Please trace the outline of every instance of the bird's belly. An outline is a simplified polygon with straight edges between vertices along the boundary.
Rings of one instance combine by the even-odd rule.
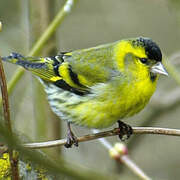
[[[137,113],[143,109],[148,102],[154,91],[155,91],[156,83],[152,83],[148,81],[146,82],[141,81],[139,82],[132,83],[124,86],[120,86],[120,88],[109,89],[103,90],[104,94],[77,105],[76,108],[73,108],[72,111],[80,119],[76,119],[75,122],[79,124],[93,128],[103,128],[111,126],[113,124],[122,118],[131,116]]]
[[[74,108],[74,107],[70,110],[72,113],[72,121],[77,124],[78,124],[92,128],[104,128],[108,127],[112,125],[119,120],[123,118],[131,116],[137,113],[143,109],[147,102],[132,101],[126,98],[126,102],[122,102],[119,98],[115,100],[111,100],[102,102],[97,100],[95,102],[94,100],[86,102],[80,104]]]
[[[63,119],[74,123],[79,125],[84,126],[91,128],[105,128],[110,126],[120,119],[131,116],[138,112],[142,110],[149,100],[155,90],[155,86],[146,84],[146,87],[140,86],[140,84],[133,84],[133,85],[118,89],[115,89],[111,91],[108,88],[107,91],[103,90],[105,93],[98,96],[89,96],[81,97],[72,93],[59,89],[53,89],[53,91],[48,94],[49,101],[52,108],[55,113]]]

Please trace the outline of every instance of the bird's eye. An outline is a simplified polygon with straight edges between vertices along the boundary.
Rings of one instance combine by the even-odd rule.
[[[139,58],[142,63],[145,64],[147,63],[147,58]]]

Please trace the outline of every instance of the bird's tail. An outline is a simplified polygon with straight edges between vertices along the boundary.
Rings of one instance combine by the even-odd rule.
[[[2,56],[2,60],[10,63],[19,65],[23,67],[28,70],[33,69],[38,69],[45,68],[45,61],[44,63],[43,58],[37,58],[29,57],[25,57],[20,54],[16,53],[13,52],[13,54],[12,52],[9,56],[3,57]]]
[[[21,54],[16,53],[12,53],[8,56],[4,57],[2,57],[2,60],[10,63],[19,65],[30,71],[42,79],[46,81],[54,82],[55,81],[59,79],[61,79],[61,77],[56,74],[54,69],[62,63],[60,56],[52,57],[44,57],[46,58],[40,57],[26,57],[21,55]]]

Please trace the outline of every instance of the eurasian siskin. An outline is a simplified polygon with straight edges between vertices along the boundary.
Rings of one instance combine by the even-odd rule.
[[[132,129],[127,125],[118,120],[134,115],[143,109],[148,102],[155,90],[159,74],[168,75],[162,64],[162,54],[160,49],[157,44],[148,38],[139,37],[141,38],[127,39],[108,44],[86,49],[77,50],[70,52],[61,53],[53,57],[25,57],[17,53],[13,53],[9,56],[1,58],[4,60],[19,65],[30,71],[41,79],[48,97],[49,102],[53,111],[62,119],[68,121],[69,133],[67,147],[69,147],[74,143],[77,145],[76,139],[70,128],[70,123],[73,123],[91,128],[106,128],[118,121],[120,129],[123,126],[122,130],[128,129],[128,136],[132,133]],[[123,134],[119,136],[122,138]]]

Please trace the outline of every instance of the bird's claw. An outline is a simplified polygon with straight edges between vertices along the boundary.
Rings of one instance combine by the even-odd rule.
[[[125,141],[126,140],[132,135],[133,131],[132,127],[130,125],[126,124],[121,121],[118,121],[119,133],[119,137],[121,141]]]
[[[73,144],[74,145],[77,147],[78,147],[78,142],[77,138],[73,133],[71,130],[70,132],[68,132],[66,144],[64,146],[67,148],[71,148]]]

